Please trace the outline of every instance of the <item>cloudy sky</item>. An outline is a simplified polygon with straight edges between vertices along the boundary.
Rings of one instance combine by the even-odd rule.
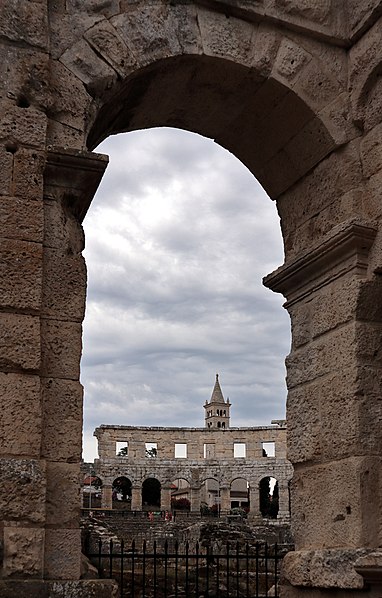
[[[248,170],[233,156],[212,141],[184,131],[162,128],[120,135],[107,140],[95,150],[110,155],[110,163],[84,223],[86,242],[85,256],[88,268],[88,294],[81,376],[85,391],[84,458],[88,461],[97,456],[93,429],[101,424],[204,426],[204,403],[210,396],[218,372],[224,396],[232,401],[231,425],[264,425],[275,419],[285,417],[285,375],[284,360],[290,345],[289,318],[282,306],[283,298],[262,287],[261,278],[284,262],[279,222],[275,206]]]

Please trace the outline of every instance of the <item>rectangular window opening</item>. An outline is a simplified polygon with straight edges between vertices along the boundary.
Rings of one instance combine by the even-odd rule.
[[[126,441],[117,441],[116,444],[116,456],[121,457],[127,457],[128,455],[128,442]]]
[[[148,458],[156,458],[158,454],[158,452],[157,443],[150,442],[146,442],[148,443],[145,443],[145,456]]]
[[[262,445],[262,456],[265,457],[275,457],[275,442],[263,442]]]
[[[246,456],[246,444],[244,443],[234,443],[234,458],[245,458]]]
[[[187,458],[187,444],[183,443],[175,443],[175,458]]]

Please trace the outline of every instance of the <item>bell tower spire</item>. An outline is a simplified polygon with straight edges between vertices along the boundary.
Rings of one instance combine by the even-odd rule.
[[[206,401],[204,406],[205,412],[205,427],[209,429],[219,429],[223,430],[229,428],[230,420],[230,405],[229,399],[225,400],[221,388],[219,381],[219,375],[216,373],[216,379],[210,401]]]

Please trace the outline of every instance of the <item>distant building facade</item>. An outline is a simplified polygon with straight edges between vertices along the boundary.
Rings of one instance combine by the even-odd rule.
[[[224,398],[217,374],[211,399],[205,403],[205,428],[102,425],[93,432],[98,441],[99,459],[95,460],[94,467],[95,474],[102,482],[102,508],[113,508],[113,498],[121,495],[120,488],[124,487],[124,499],[129,501],[132,510],[144,510],[155,499],[156,506],[162,510],[168,510],[181,499],[186,499],[192,512],[199,512],[205,508],[217,508],[222,512],[229,512],[232,507],[244,507],[252,517],[265,517],[269,514],[261,503],[261,488],[270,488],[268,502],[277,496],[278,508],[272,515],[282,521],[290,520],[289,485],[293,472],[292,464],[286,459],[286,424],[283,419],[270,426],[248,427],[230,427],[230,402]]]

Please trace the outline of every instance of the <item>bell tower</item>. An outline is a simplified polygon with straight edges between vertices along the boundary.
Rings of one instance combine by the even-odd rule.
[[[216,373],[216,379],[212,394],[210,401],[206,401],[204,406],[205,412],[205,427],[209,429],[228,429],[230,422],[230,405],[229,399],[225,400],[219,382],[219,375]]]

